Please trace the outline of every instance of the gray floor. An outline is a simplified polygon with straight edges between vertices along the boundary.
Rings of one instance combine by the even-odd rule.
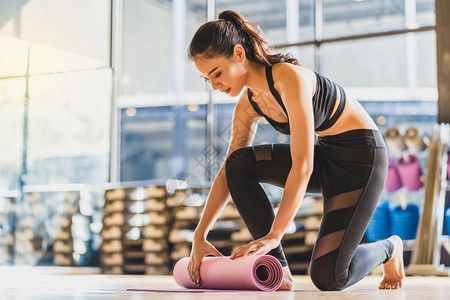
[[[94,274],[98,270],[92,269],[45,267],[0,267],[0,299],[181,299],[185,300],[194,299],[229,299],[234,296],[240,299],[311,299],[315,298],[326,299],[362,299],[366,300],[403,299],[448,299],[450,292],[450,278],[444,277],[407,277],[404,283],[404,289],[399,291],[384,291],[376,289],[382,277],[373,275],[366,278],[349,289],[339,292],[320,292],[313,285],[308,276],[294,276],[294,292],[280,292],[266,293],[262,292],[240,293],[236,292],[218,293],[165,293],[127,292],[126,288],[179,288],[171,276],[115,275]]]

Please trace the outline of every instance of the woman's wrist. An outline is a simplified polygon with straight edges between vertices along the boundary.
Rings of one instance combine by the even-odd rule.
[[[281,242],[282,236],[283,238],[283,233],[273,232],[275,231],[270,231],[268,234],[269,237],[275,239],[279,242]]]
[[[196,231],[198,230],[194,231],[193,241],[195,242],[196,241],[202,241],[206,240],[206,233],[201,231]]]

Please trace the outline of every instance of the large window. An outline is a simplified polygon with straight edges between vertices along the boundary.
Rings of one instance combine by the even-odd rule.
[[[206,0],[200,1],[167,1],[145,0],[123,0],[123,24],[122,28],[123,52],[120,76],[120,95],[138,95],[134,99],[159,94],[173,94],[179,91],[204,91],[205,85],[198,78],[197,72],[192,62],[188,62],[186,52],[187,44],[197,28],[206,21]]]
[[[27,184],[84,183],[100,184],[108,180],[109,166],[111,96],[112,86],[112,71],[110,67],[111,4],[109,0],[90,1],[86,0],[32,0],[28,1],[0,1],[0,131],[2,135],[0,165],[0,189],[18,189],[21,182]]]
[[[232,9],[242,14],[248,21],[259,25],[267,41],[275,48],[273,52],[291,52],[298,57],[302,65],[319,72],[340,84],[360,101],[381,129],[399,122],[417,122],[417,126],[425,128],[436,120],[437,107],[435,25],[434,0],[326,0],[244,1],[218,0],[213,1],[199,0],[123,0],[123,23],[121,35],[124,41],[121,66],[119,106],[122,112],[121,129],[121,180],[139,180],[174,177],[178,174],[191,174],[203,180],[212,179],[223,162],[230,138],[232,114],[237,97],[232,99],[210,89],[199,77],[193,63],[187,60],[187,46],[197,28],[206,21],[216,19],[221,11]],[[289,137],[281,135],[262,119],[259,124],[254,144],[269,143],[289,143]],[[136,117],[123,116],[127,110],[138,111]],[[141,119],[137,117],[141,111],[153,111]],[[197,114],[188,110],[190,106],[200,106]]]
[[[323,33],[325,38],[339,37],[360,34],[375,33],[383,31],[388,31],[434,25],[435,23],[434,0],[335,0],[323,0]]]
[[[264,0],[254,1],[250,0],[238,1],[216,0],[216,9],[217,13],[229,9],[237,11],[245,17],[250,22],[259,25],[263,32],[265,38],[273,44],[278,44],[295,43],[314,39],[314,0],[294,0],[276,1]]]
[[[2,137],[0,141],[0,153],[3,153],[0,157],[0,190],[15,189],[19,184],[18,179],[20,175],[22,164],[22,134],[24,107],[23,96],[25,92],[26,83],[24,78],[9,79],[0,80],[0,133]]]
[[[27,184],[83,183],[98,184],[107,181],[109,161],[109,132],[111,88],[111,72],[108,68],[88,71],[69,72],[53,75],[31,76],[29,84],[30,95],[29,116],[28,161],[28,173]]]
[[[167,106],[135,109],[131,108],[122,110],[121,160],[122,161],[121,176],[121,181],[139,181],[151,179],[164,179],[173,178],[186,179],[188,169],[199,180],[205,181],[206,167],[205,163],[206,151],[206,105],[175,106]]]

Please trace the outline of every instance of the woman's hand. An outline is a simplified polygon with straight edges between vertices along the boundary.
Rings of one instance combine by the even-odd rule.
[[[217,249],[204,238],[194,238],[191,251],[190,260],[188,264],[188,272],[189,276],[192,281],[196,286],[200,286],[201,284],[200,271],[199,273],[201,263],[204,257],[210,254],[216,256],[223,256]]]
[[[238,247],[233,253],[229,259],[235,259],[247,255],[262,255],[267,253],[271,250],[277,247],[280,243],[280,238],[276,237],[273,233],[270,233],[265,236],[259,239],[253,241],[249,243]]]

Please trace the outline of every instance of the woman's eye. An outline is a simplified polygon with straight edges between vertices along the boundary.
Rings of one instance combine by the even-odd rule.
[[[218,78],[221,74],[221,72],[218,72],[215,76],[215,78]]]

